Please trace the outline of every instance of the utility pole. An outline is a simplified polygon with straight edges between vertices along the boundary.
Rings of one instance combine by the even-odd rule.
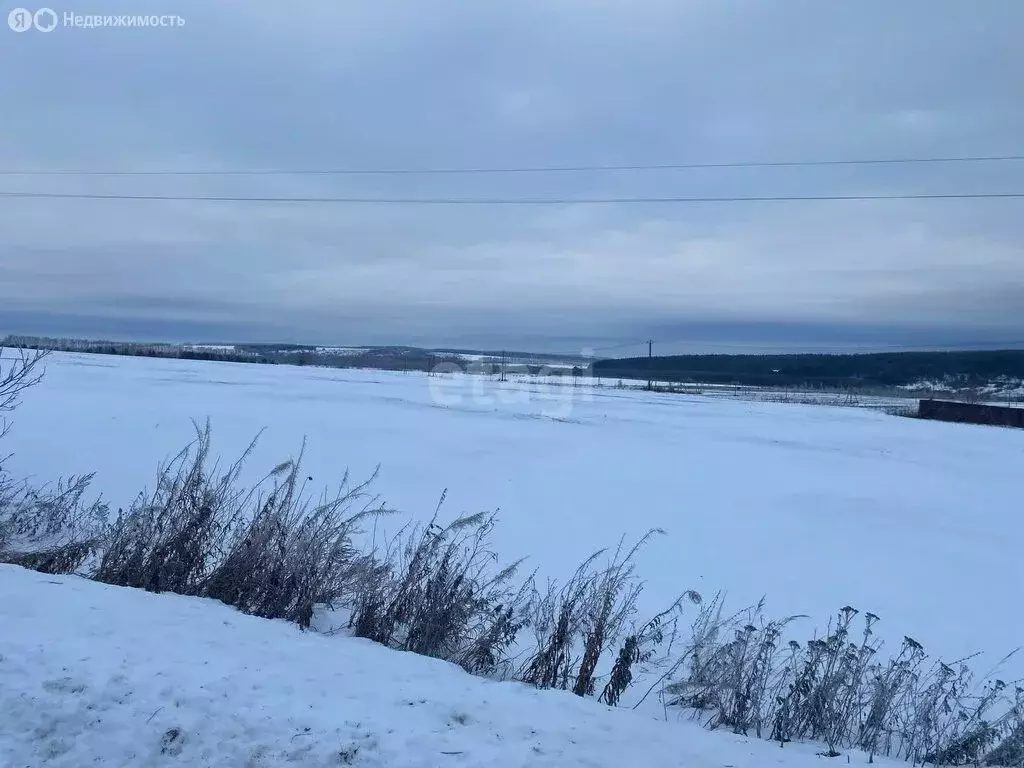
[[[501,363],[499,381],[504,383],[506,380],[506,352],[502,350],[501,359]]]
[[[653,340],[648,339],[647,344],[648,342],[649,377],[647,385],[647,390],[650,391],[653,389],[653,385],[651,377],[652,373],[652,350]]]

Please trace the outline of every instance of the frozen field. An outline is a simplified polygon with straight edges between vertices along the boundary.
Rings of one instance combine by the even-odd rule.
[[[1024,432],[895,418],[869,410],[750,402],[628,391],[498,383],[480,378],[61,354],[49,359],[45,382],[25,396],[3,451],[16,453],[7,468],[40,481],[65,473],[97,471],[95,485],[117,508],[153,481],[156,465],[192,438],[191,418],[212,418],[215,447],[224,458],[233,458],[261,428],[267,428],[250,467],[252,478],[299,450],[303,435],[309,438],[306,467],[315,488],[335,484],[348,466],[357,480],[382,465],[376,488],[386,501],[411,515],[429,516],[446,487],[448,513],[501,509],[498,546],[509,559],[526,554],[543,575],[563,576],[591,551],[660,526],[669,532],[642,552],[639,568],[648,582],[644,610],[661,609],[683,589],[694,588],[706,595],[725,588],[734,608],[767,595],[771,614],[810,613],[801,630],[807,637],[845,603],[881,615],[880,632],[898,643],[906,633],[947,658],[984,650],[991,664],[1024,641],[1019,599],[1024,579],[1024,520],[1020,513],[1019,477],[1024,455]]]

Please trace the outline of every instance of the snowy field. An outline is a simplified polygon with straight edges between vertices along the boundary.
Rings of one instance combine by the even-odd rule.
[[[192,439],[191,418],[212,420],[216,451],[232,459],[262,427],[266,429],[250,466],[252,479],[297,451],[307,436],[306,470],[316,488],[335,485],[347,467],[358,480],[382,465],[376,489],[389,504],[419,518],[430,516],[444,488],[448,514],[501,508],[496,544],[508,560],[525,555],[542,576],[564,577],[588,554],[627,535],[632,541],[654,526],[667,530],[639,556],[639,570],[648,583],[641,605],[645,614],[662,609],[686,588],[710,595],[723,588],[735,609],[767,595],[770,615],[808,614],[794,633],[806,640],[846,603],[881,616],[880,633],[895,645],[908,634],[947,659],[985,651],[981,672],[1024,641],[1024,620],[1016,609],[1024,579],[1024,518],[1020,516],[1019,471],[1024,455],[1024,431],[899,419],[866,409],[809,406],[516,382],[501,385],[485,378],[61,354],[49,359],[45,382],[25,396],[3,450],[16,454],[5,468],[41,482],[64,474],[96,471],[95,486],[117,509],[154,480],[156,465]],[[370,652],[357,643],[352,653]]]
[[[808,745],[786,746],[703,730],[693,724],[660,722],[632,711],[612,710],[564,692],[538,691],[519,684],[487,682],[444,662],[390,650],[363,640],[302,633],[293,625],[250,617],[212,601],[112,587],[72,577],[53,577],[0,564],[0,766],[74,768],[85,766],[197,766],[223,768],[333,767],[351,765],[367,768],[554,768],[643,765],[652,768],[805,768],[829,764]],[[850,764],[867,765],[867,756],[853,752]],[[875,766],[905,765],[875,759]]]

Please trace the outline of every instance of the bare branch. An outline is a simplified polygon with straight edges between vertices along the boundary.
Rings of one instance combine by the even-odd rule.
[[[0,347],[0,413],[13,411],[18,404],[20,393],[40,382],[44,373],[42,362],[49,354],[49,350],[28,350],[20,348],[12,350],[15,354],[6,355],[7,349]]]

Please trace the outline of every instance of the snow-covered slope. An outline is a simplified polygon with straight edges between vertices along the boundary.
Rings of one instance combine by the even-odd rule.
[[[212,417],[215,452],[225,460],[235,458],[261,428],[267,427],[247,469],[254,480],[309,441],[304,463],[314,490],[338,483],[347,466],[357,480],[383,465],[375,488],[390,505],[419,518],[430,517],[445,487],[447,514],[501,509],[494,545],[507,562],[524,555],[543,577],[565,578],[592,551],[659,527],[668,531],[638,554],[638,572],[647,583],[640,608],[644,618],[664,609],[685,588],[708,595],[727,589],[730,607],[739,608],[767,595],[770,615],[809,614],[791,626],[787,637],[805,643],[845,603],[883,617],[877,629],[893,652],[908,634],[946,660],[984,651],[978,666],[986,671],[1024,640],[1020,615],[1003,607],[1017,604],[1024,575],[1018,477],[1024,454],[1023,431],[895,418],[861,409],[741,402],[693,396],[496,382],[478,378],[64,354],[49,359],[45,381],[25,395],[0,454],[15,453],[4,469],[42,484],[68,473],[97,472],[94,485],[117,510],[153,481],[156,464],[194,438],[190,419]],[[1024,676],[1020,655],[1000,675]]]
[[[686,768],[759,768],[833,765],[806,745],[778,745],[723,733],[708,733],[686,722],[663,722],[626,710],[614,710],[567,694],[478,679],[447,663],[389,650],[362,640],[303,633],[292,625],[250,617],[211,601],[106,586],[73,577],[53,577],[0,564],[0,767],[216,766],[220,768],[347,765],[388,768],[630,766]],[[851,764],[866,764],[865,755],[852,754]]]

